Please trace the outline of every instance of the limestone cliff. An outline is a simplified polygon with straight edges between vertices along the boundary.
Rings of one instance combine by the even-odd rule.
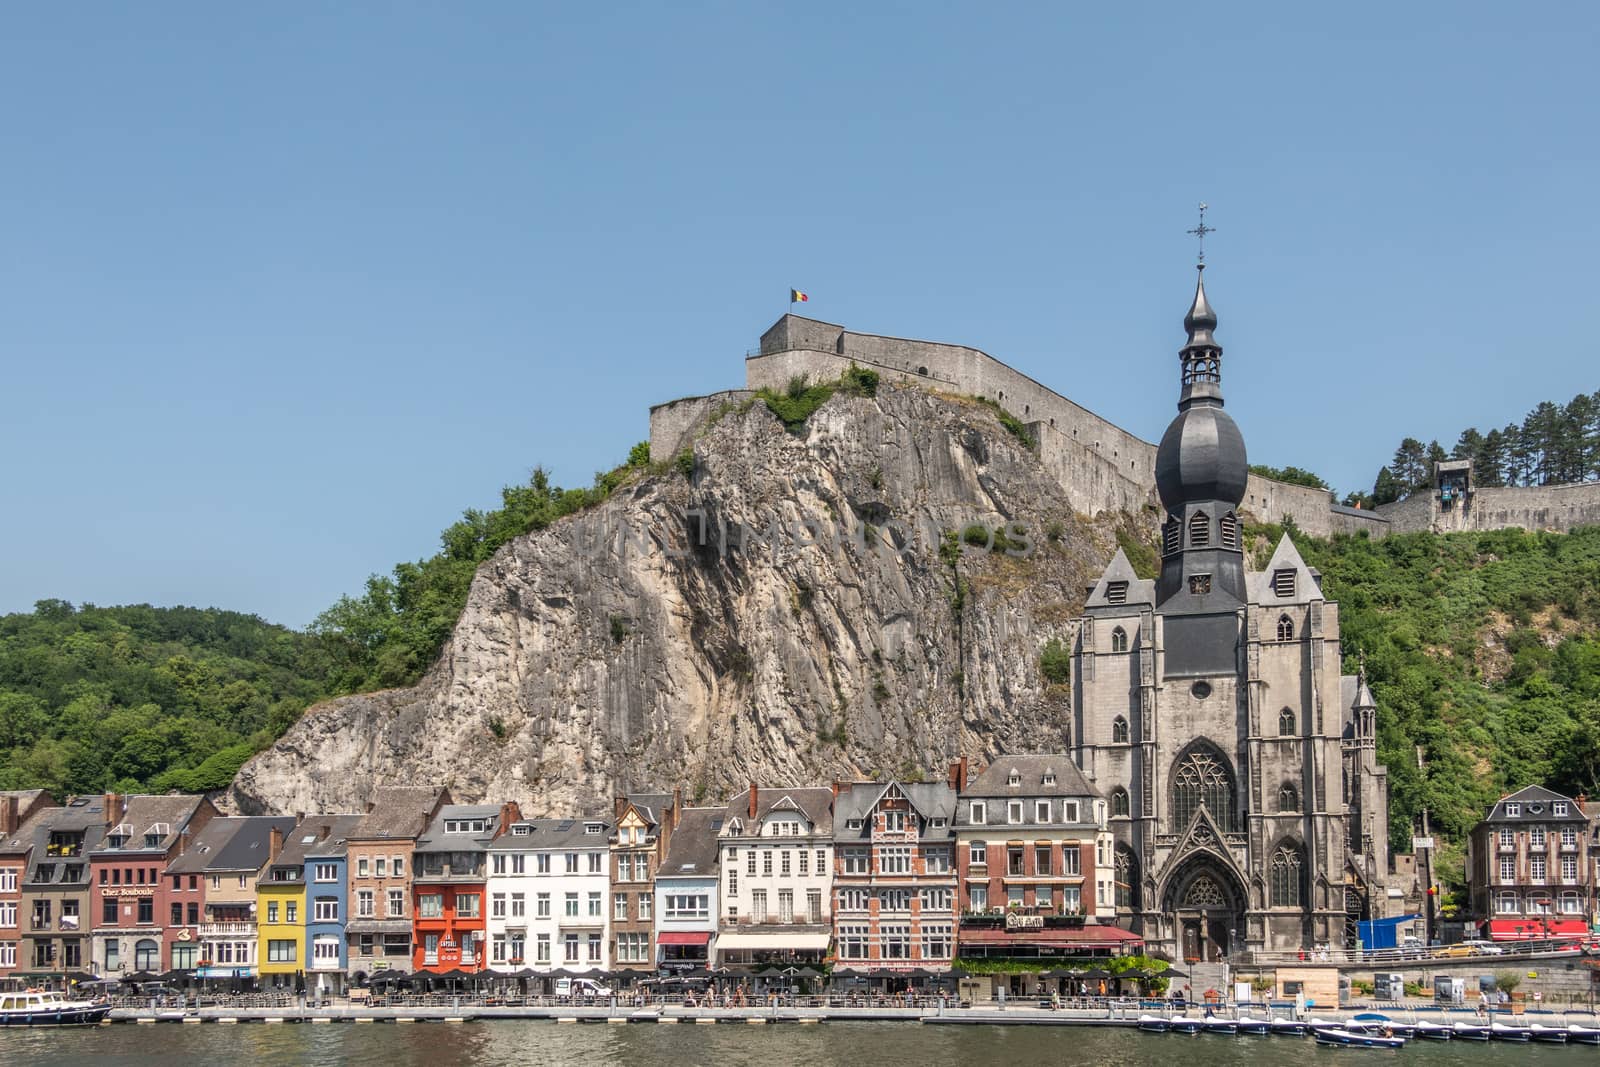
[[[416,687],[342,698],[313,708],[276,745],[244,765],[227,800],[238,810],[352,810],[383,783],[447,784],[457,799],[515,799],[529,815],[596,808],[620,788],[684,786],[686,796],[717,796],[746,782],[819,782],[865,774],[935,774],[953,754],[1059,750],[1067,744],[1067,695],[1041,678],[1040,647],[1066,631],[1085,589],[1114,550],[1118,524],[1147,539],[1151,515],[1082,518],[1071,513],[1058,483],[985,405],[885,383],[874,398],[835,395],[792,434],[759,401],[731,407],[695,440],[692,477],[675,469],[642,477],[593,509],[511,542],[481,568],[446,652]],[[958,558],[940,534],[976,525],[1014,528],[993,550],[968,544]]]

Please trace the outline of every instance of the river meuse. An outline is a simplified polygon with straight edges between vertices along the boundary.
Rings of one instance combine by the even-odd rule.
[[[1339,1066],[1373,1061],[1431,1067],[1450,1065],[1541,1067],[1600,1063],[1600,1048],[1414,1041],[1401,1051],[1322,1049],[1306,1038],[1250,1038],[1143,1034],[1135,1030],[1076,1027],[929,1026],[903,1023],[825,1023],[817,1026],[567,1025],[528,1021],[499,1021],[462,1024],[286,1025],[117,1026],[83,1030],[0,1030],[0,1065],[63,1065],[109,1067],[218,1067],[348,1063],[357,1067],[440,1067],[554,1065],[649,1067],[708,1064],[759,1067],[907,1067],[936,1064],[1048,1067],[1058,1064],[1151,1065],[1193,1067],[1322,1063]]]

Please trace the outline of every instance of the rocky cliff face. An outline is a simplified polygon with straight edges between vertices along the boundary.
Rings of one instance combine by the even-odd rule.
[[[447,651],[417,687],[343,698],[312,708],[280,742],[245,764],[227,801],[237,810],[358,810],[377,784],[446,783],[457,799],[515,799],[529,815],[596,809],[619,788],[683,786],[688,797],[719,797],[747,782],[819,782],[868,774],[937,775],[952,755],[1059,750],[1068,742],[1066,691],[1041,677],[1040,649],[1052,637],[1068,638],[1068,622],[1114,548],[1118,523],[1148,539],[1149,516],[1086,520],[1072,514],[1058,485],[983,404],[885,384],[874,398],[835,395],[792,434],[760,402],[729,411],[697,439],[695,472],[652,474],[614,493],[603,505],[510,543],[480,569]],[[954,553],[945,532],[1010,525],[1008,538]]]

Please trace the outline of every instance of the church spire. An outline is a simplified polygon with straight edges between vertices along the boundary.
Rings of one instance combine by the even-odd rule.
[[[1220,364],[1222,348],[1214,339],[1217,317],[1207,298],[1204,285],[1204,238],[1216,230],[1205,223],[1206,202],[1199,203],[1200,219],[1197,227],[1187,232],[1198,236],[1197,281],[1194,300],[1183,322],[1189,339],[1180,352],[1183,388],[1178,409],[1185,410],[1197,400],[1220,406],[1223,402],[1220,389]]]

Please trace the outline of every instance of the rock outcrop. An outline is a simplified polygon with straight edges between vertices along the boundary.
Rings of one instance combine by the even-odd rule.
[[[617,490],[600,506],[513,541],[478,569],[464,612],[441,658],[416,687],[341,698],[312,708],[279,742],[244,765],[226,802],[239,811],[358,810],[379,784],[447,784],[457,799],[516,799],[530,815],[597,808],[619,788],[684,786],[686,797],[716,797],[747,782],[819,782],[868,774],[935,775],[951,755],[1062,749],[1068,741],[1067,694],[1041,677],[1040,650],[1054,636],[1069,644],[1068,622],[1115,546],[1118,527],[1148,542],[1154,513],[1085,519],[1070,512],[1059,484],[982,403],[884,383],[873,398],[836,394],[793,434],[759,401],[731,406],[695,439],[695,471],[659,470]],[[989,548],[980,530],[1011,528]],[[960,530],[971,542],[953,551]]]

